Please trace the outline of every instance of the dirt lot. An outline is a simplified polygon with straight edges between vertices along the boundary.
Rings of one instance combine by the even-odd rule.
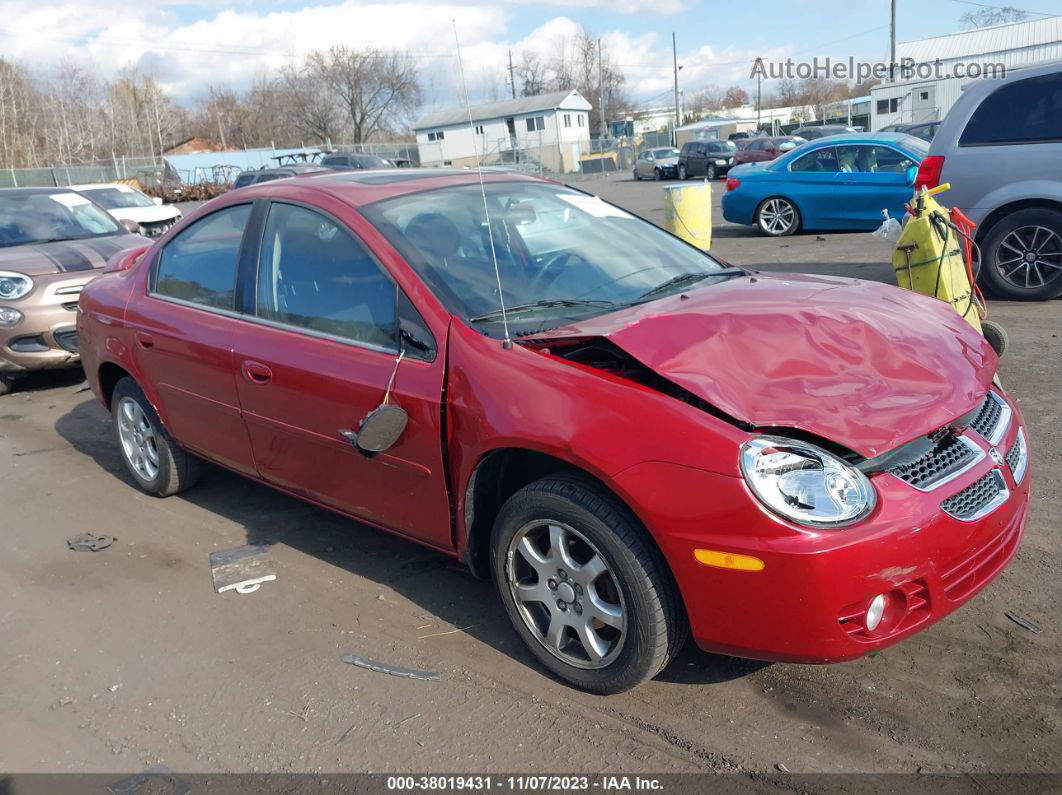
[[[713,656],[689,648],[659,679],[625,695],[595,699],[548,679],[519,646],[489,586],[440,555],[337,517],[216,468],[188,495],[159,501],[134,491],[110,434],[109,418],[73,374],[34,377],[0,403],[0,480],[3,484],[0,544],[0,727],[0,771],[136,771],[161,762],[178,771],[517,771],[672,772],[704,770],[771,771],[779,764],[791,771],[1061,771],[1062,767],[1062,535],[1059,304],[991,304],[992,315],[1008,327],[1013,345],[1000,370],[1004,384],[1017,395],[1030,425],[1036,495],[1027,534],[1014,564],[964,609],[907,642],[865,660],[829,667],[769,665]],[[865,234],[766,239],[717,219],[715,250],[734,264],[766,269],[829,272],[889,280],[887,245]],[[252,595],[212,593],[208,554],[249,542],[271,544],[279,578]],[[654,221],[662,221],[662,186],[611,178],[581,184]],[[437,683],[394,678],[341,663],[344,652],[442,673]],[[96,553],[68,551],[64,539],[82,530],[116,534],[116,545]],[[1037,635],[1005,618],[1005,610],[1030,618],[1043,628]]]

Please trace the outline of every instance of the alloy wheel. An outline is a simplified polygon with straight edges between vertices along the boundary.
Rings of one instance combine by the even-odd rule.
[[[130,465],[145,481],[154,481],[159,472],[160,460],[156,437],[147,416],[139,404],[131,398],[123,397],[118,404],[118,430],[123,454]]]
[[[789,231],[796,222],[796,210],[788,201],[778,198],[768,200],[760,210],[760,227],[769,234],[780,235]]]
[[[995,265],[1004,279],[1023,289],[1042,287],[1062,275],[1062,237],[1055,231],[1043,226],[1031,225],[1017,228],[1005,236],[999,244]]]
[[[678,178],[681,180],[687,180],[687,172],[686,168],[684,164],[680,164],[678,167]]]
[[[706,178],[710,181],[716,179],[716,168],[714,164],[708,166],[706,174]]]
[[[602,668],[611,663],[621,651],[627,634],[627,613],[624,599],[616,578],[606,560],[586,537],[566,524],[544,519],[527,523],[515,533],[509,545],[506,558],[506,574],[511,595],[522,619],[537,641],[550,653],[567,664],[584,669]]]

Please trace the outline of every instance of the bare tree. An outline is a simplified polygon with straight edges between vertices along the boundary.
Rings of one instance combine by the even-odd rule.
[[[736,85],[728,88],[723,96],[722,103],[722,108],[731,108],[738,107],[749,104],[749,96],[745,90]]]
[[[339,138],[342,130],[342,123],[339,108],[327,88],[307,68],[288,65],[282,69],[280,83],[283,88],[283,95],[296,129],[307,138],[323,143]]]
[[[1028,18],[1028,12],[1012,6],[1004,6],[1002,7],[984,7],[964,13],[960,18],[960,23],[967,29],[979,28],[1022,21]]]
[[[313,51],[306,58],[306,71],[328,88],[347,115],[351,134],[355,143],[362,143],[371,139],[375,134],[404,126],[410,114],[420,105],[421,93],[416,67],[411,59],[399,52],[386,52],[374,49],[359,51],[339,44],[324,51]]]

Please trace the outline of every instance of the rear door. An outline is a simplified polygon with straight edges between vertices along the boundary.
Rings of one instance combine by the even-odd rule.
[[[150,267],[146,291],[134,291],[127,308],[126,321],[133,330],[133,355],[139,371],[155,393],[168,430],[180,444],[248,475],[255,471],[251,447],[240,413],[231,347],[241,323],[234,308],[238,261],[245,251],[244,232],[251,226],[253,204],[245,203],[219,209],[185,228],[166,243]]]
[[[256,265],[247,275],[254,288],[240,295],[246,317],[234,342],[238,389],[260,476],[289,491],[443,548],[451,548],[449,505],[443,471],[441,406],[445,362],[419,315],[360,239],[336,218],[315,207],[277,201],[269,204]],[[370,458],[354,448],[344,433],[358,430],[360,421],[386,400],[393,401],[409,413],[409,424],[395,446]],[[405,352],[399,362],[398,324],[428,338],[427,345],[413,346],[403,342]]]

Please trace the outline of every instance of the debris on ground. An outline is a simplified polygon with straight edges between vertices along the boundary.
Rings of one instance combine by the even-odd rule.
[[[343,662],[376,672],[383,673],[399,677],[432,681],[437,681],[442,678],[438,672],[415,670],[372,660],[352,654],[347,654],[342,657]]]
[[[189,787],[169,768],[162,764],[158,764],[143,772],[118,781],[108,786],[108,791],[113,795],[144,795],[148,793],[155,795],[188,795],[190,791]]]
[[[1005,616],[1013,622],[1036,635],[1042,632],[1042,628],[1036,623],[1030,619],[1024,617],[1009,611],[1005,611]]]
[[[72,394],[76,394],[90,390],[90,386],[86,380],[77,385],[73,390]]]
[[[778,762],[775,766],[778,771],[784,773],[789,773],[790,771],[784,763]]]
[[[276,580],[272,557],[267,547],[259,545],[246,545],[232,549],[213,552],[209,555],[214,588],[218,594],[233,589],[242,594],[252,593],[258,590],[263,582]]]
[[[107,689],[110,693],[114,693],[118,691],[122,686],[121,683],[119,683],[108,687]]]
[[[116,537],[105,535],[98,535],[88,532],[84,532],[75,536],[67,537],[66,542],[70,550],[77,551],[98,551],[111,546],[115,542]]]
[[[435,632],[423,635],[417,636],[418,640],[460,633],[479,626],[478,624],[475,624],[466,626],[453,628],[451,630]],[[422,629],[427,627],[418,627]]]

